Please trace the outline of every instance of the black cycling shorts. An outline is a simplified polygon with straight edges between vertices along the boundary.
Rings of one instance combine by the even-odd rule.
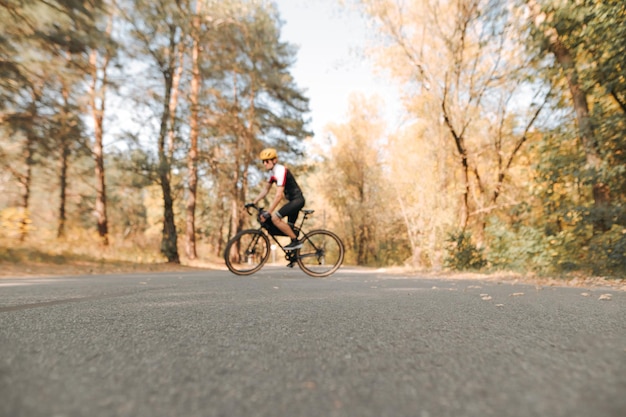
[[[279,209],[277,213],[278,218],[282,218],[287,217],[289,223],[295,224],[300,210],[305,206],[305,200],[303,196],[301,196],[290,201]]]

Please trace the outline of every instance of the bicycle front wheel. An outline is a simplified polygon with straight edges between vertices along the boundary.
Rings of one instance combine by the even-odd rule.
[[[343,243],[337,235],[329,231],[323,230],[315,230],[306,234],[302,240],[303,246],[296,253],[298,266],[307,274],[314,277],[325,277],[330,275],[336,271],[341,265],[343,261],[345,249]]]
[[[262,231],[254,229],[248,229],[240,232],[227,243],[224,253],[224,258],[226,265],[230,271],[237,275],[249,275],[259,271],[267,261],[270,253],[270,243],[268,238]]]

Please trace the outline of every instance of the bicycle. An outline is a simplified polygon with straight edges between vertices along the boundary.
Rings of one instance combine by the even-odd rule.
[[[240,232],[227,242],[224,252],[224,258],[226,265],[230,271],[237,275],[250,275],[260,270],[267,262],[271,253],[270,238],[285,252],[285,259],[289,262],[287,266],[292,267],[297,263],[301,270],[310,276],[317,277],[326,277],[336,272],[343,262],[345,251],[343,243],[337,235],[330,231],[318,229],[305,233],[300,237],[304,223],[314,212],[314,210],[301,210],[303,215],[299,226],[290,225],[303,245],[300,249],[287,252],[276,237],[285,235],[269,219],[264,222],[260,222],[260,216],[263,209],[253,204],[247,204],[246,209],[249,215],[253,215],[251,209],[257,210],[257,217],[261,225],[256,229],[247,229]]]

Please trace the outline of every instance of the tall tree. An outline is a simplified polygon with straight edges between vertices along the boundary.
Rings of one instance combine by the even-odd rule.
[[[220,153],[222,158],[217,162],[227,165],[228,177],[219,181],[228,181],[231,218],[229,232],[234,233],[243,226],[245,219],[241,212],[248,190],[248,178],[251,167],[256,165],[256,155],[265,145],[279,148],[283,156],[288,158],[290,150],[294,155],[300,152],[298,141],[310,134],[306,129],[304,116],[308,110],[308,100],[297,86],[290,71],[295,59],[295,50],[293,46],[280,40],[280,21],[275,5],[268,1],[241,0],[232,2],[219,9],[212,9],[210,16],[213,21],[211,43],[213,51],[207,58],[204,70],[212,74],[205,82],[207,93],[204,97],[203,119],[211,121],[206,126],[224,149]]]
[[[521,53],[523,46],[515,41],[519,37],[518,16],[505,3],[486,0],[477,0],[405,2],[394,0],[374,1],[364,0],[357,2],[376,27],[376,39],[371,51],[377,62],[405,86],[403,99],[412,123],[429,120],[430,125],[439,127],[429,139],[454,151],[453,162],[455,166],[452,174],[444,183],[446,188],[438,191],[458,198],[453,204],[458,208],[458,228],[473,228],[482,233],[486,223],[486,217],[517,201],[511,173],[533,127],[543,108],[549,89],[540,83],[534,82]],[[528,95],[536,97],[531,102]],[[450,204],[441,200],[446,207]]]
[[[55,139],[47,147],[52,155],[58,152],[59,186],[59,207],[57,233],[57,237],[61,238],[65,237],[67,217],[67,197],[70,178],[69,179],[70,158],[75,150],[80,148],[83,142],[84,127],[80,119],[80,114],[79,107],[72,97],[71,91],[75,89],[71,79],[73,79],[66,76],[60,79],[62,100],[58,114],[50,118],[51,127],[50,131],[51,137]],[[68,67],[72,66],[72,58],[68,54],[67,63]]]
[[[379,255],[376,225],[381,225],[386,214],[383,203],[388,185],[384,180],[385,176],[381,167],[382,157],[378,152],[384,131],[384,124],[381,117],[379,103],[374,99],[367,99],[361,95],[354,95],[350,98],[348,121],[344,124],[330,124],[327,131],[332,135],[334,143],[322,171],[324,187],[323,191],[328,201],[338,213],[340,219],[350,219],[344,232],[348,237],[348,245],[356,254],[356,262],[360,265],[375,264],[380,260]]]
[[[551,53],[567,82],[573,107],[576,117],[580,141],[585,154],[587,168],[595,175],[592,194],[597,209],[611,204],[610,186],[602,176],[603,164],[606,158],[597,132],[602,122],[594,119],[590,109],[589,100],[593,94],[594,82],[603,87],[603,94],[610,94],[624,114],[623,98],[626,90],[618,80],[625,76],[624,64],[626,64],[623,42],[614,42],[624,35],[623,23],[626,18],[626,7],[623,2],[586,0],[567,4],[548,2],[542,6],[534,0],[528,0],[528,5],[535,24],[535,34],[546,47],[545,51]],[[598,231],[609,227],[605,219],[595,224]],[[595,69],[582,74],[580,69],[590,66]],[[597,45],[603,45],[601,51]]]
[[[201,58],[200,37],[202,12],[202,1],[196,1],[195,10],[191,17],[191,37],[192,41],[191,54],[191,82],[189,99],[190,103],[189,128],[189,145],[187,169],[188,169],[188,192],[186,210],[186,253],[188,258],[193,260],[197,258],[196,245],[196,232],[195,221],[197,194],[198,172],[198,147],[199,125],[199,99],[201,84],[200,60]]]
[[[153,66],[160,75],[161,80],[161,92],[154,95],[160,100],[161,109],[158,126],[157,141],[157,156],[158,160],[156,170],[159,183],[161,187],[163,200],[163,223],[161,245],[161,252],[170,263],[180,263],[177,241],[178,235],[175,222],[174,201],[171,182],[172,149],[168,147],[167,139],[173,127],[171,123],[172,107],[172,101],[174,93],[174,81],[180,64],[179,58],[179,49],[182,45],[181,37],[182,31],[181,26],[180,10],[177,5],[165,0],[159,0],[155,2],[147,2],[142,0],[129,4],[125,4],[122,9],[127,21],[133,26],[132,35],[141,45],[140,55],[149,57]]]
[[[97,229],[101,242],[105,245],[109,245],[109,226],[108,222],[104,156],[104,120],[106,107],[107,93],[109,86],[109,67],[115,54],[115,46],[112,40],[113,21],[116,7],[115,0],[111,0],[108,5],[108,13],[103,18],[106,26],[99,37],[93,41],[94,45],[89,53],[89,103],[94,129],[94,136],[92,153],[95,165],[95,180],[96,186],[95,213],[97,221]]]

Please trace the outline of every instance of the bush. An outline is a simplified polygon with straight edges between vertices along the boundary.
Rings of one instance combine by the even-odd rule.
[[[545,236],[542,231],[528,226],[522,226],[515,228],[508,226],[497,219],[493,218],[489,221],[486,231],[488,242],[488,247],[487,258],[488,262],[493,268],[520,271],[525,271],[530,268],[536,270],[546,269],[550,264],[552,260],[546,247]]]
[[[595,235],[591,240],[587,256],[589,264],[592,268],[593,273],[597,275],[622,275],[626,273],[626,227],[619,225],[613,225],[611,229],[607,232]]]
[[[447,254],[445,261],[445,265],[450,268],[458,270],[479,270],[486,266],[487,262],[483,255],[483,249],[476,246],[472,241],[470,232],[461,231],[457,233],[450,233],[447,240],[446,250]]]

